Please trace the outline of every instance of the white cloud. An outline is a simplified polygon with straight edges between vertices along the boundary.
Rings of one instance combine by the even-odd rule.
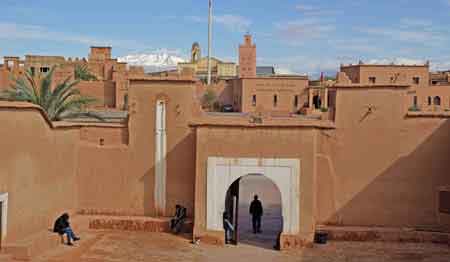
[[[364,61],[365,63],[370,64],[377,64],[384,65],[388,64],[403,65],[422,65],[426,63],[427,62],[426,60],[409,58],[403,57],[396,57],[398,58],[388,59],[390,58],[375,59],[371,59],[366,62],[367,61]]]
[[[444,43],[448,38],[446,34],[442,32],[435,30],[431,29],[425,30],[421,29],[395,28],[371,27],[356,27],[355,30],[361,32],[371,35],[379,37],[383,37],[389,39],[398,41],[419,43],[425,45],[431,46],[435,46]]]
[[[303,12],[309,12],[317,9],[316,8],[316,7],[309,5],[299,4],[295,7],[296,9],[297,10]]]
[[[338,59],[330,58],[321,59],[316,57],[306,56],[292,56],[288,57],[275,57],[269,58],[265,57],[260,59],[261,63],[274,65],[277,73],[285,74],[295,74],[308,75],[312,78],[319,76],[321,72],[325,72],[328,75],[333,75],[337,72],[339,65]]]
[[[318,19],[313,18],[309,18],[309,19],[281,22],[275,24],[277,34],[284,40],[290,44],[295,45],[301,44],[309,40],[323,37],[334,31],[335,31],[335,26],[331,24],[324,23]]]
[[[424,28],[430,27],[433,25],[432,21],[423,19],[411,18],[404,18],[399,22],[401,22],[401,26],[406,27],[415,27]]]
[[[250,20],[244,17],[235,15],[224,15],[214,16],[214,21],[225,26],[227,28],[232,31],[243,32],[249,30],[250,27],[252,23]]]
[[[295,6],[295,9],[301,13],[306,16],[326,16],[324,15],[330,16],[338,14],[339,12],[335,10],[331,10],[319,7],[320,6],[307,5],[303,4],[299,4]]]
[[[0,39],[9,40],[40,40],[62,42],[69,42],[87,45],[106,45],[127,47],[140,48],[146,48],[142,44],[135,41],[123,40],[105,39],[93,37],[82,35],[53,31],[48,28],[42,26],[36,25],[31,25],[11,23],[4,23],[0,22]]]
[[[228,14],[224,14],[222,15],[216,15],[212,18],[214,22],[223,26],[229,30],[233,32],[244,32],[249,30],[251,25],[252,25],[252,21],[249,19],[239,15]],[[207,19],[206,17],[196,16],[188,16],[187,19],[194,22],[199,23],[207,23]]]
[[[372,53],[382,51],[382,49],[376,45],[377,44],[367,39],[357,38],[344,38],[346,39],[329,40],[329,45],[333,46],[335,48],[340,51],[358,52],[363,53]]]

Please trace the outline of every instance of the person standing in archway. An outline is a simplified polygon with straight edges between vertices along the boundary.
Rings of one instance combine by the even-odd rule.
[[[258,200],[258,195],[256,195],[255,194],[254,199],[251,203],[249,211],[252,216],[252,220],[253,232],[254,234],[259,233],[261,233],[261,218],[263,214],[263,209],[262,204],[260,200]]]

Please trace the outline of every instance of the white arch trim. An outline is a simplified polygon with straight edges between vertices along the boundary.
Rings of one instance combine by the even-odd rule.
[[[0,202],[2,202],[1,209],[2,207],[1,214],[2,218],[1,219],[1,230],[2,234],[0,237],[2,239],[4,239],[6,237],[7,231],[7,220],[8,214],[7,216],[8,206],[8,193],[2,193],[4,194],[0,194]]]
[[[260,174],[272,180],[277,186],[281,194],[283,223],[283,234],[299,234],[299,228],[300,192],[300,159],[272,159],[250,158],[233,158],[209,157],[207,161],[207,224],[207,230],[222,231],[223,229],[222,215],[225,209],[225,196],[228,189],[232,183],[241,177],[251,174]]]
[[[155,131],[155,182],[154,187],[155,203],[155,207],[158,215],[163,216],[165,211],[166,201],[166,165],[167,167],[166,158],[167,154],[166,145],[167,138],[166,137],[166,102],[163,100],[158,100],[156,104]]]

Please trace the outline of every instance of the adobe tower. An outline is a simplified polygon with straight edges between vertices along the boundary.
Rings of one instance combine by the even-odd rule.
[[[244,37],[244,44],[240,45],[239,48],[239,77],[242,78],[252,78],[256,77],[256,47],[257,46],[252,43],[252,36],[248,34],[247,33]]]

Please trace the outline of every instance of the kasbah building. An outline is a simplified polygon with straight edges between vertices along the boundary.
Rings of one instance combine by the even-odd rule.
[[[44,73],[57,64],[56,81],[72,75],[77,64],[86,65],[98,78],[94,81],[82,81],[79,87],[81,91],[102,101],[94,106],[96,110],[115,111],[127,110],[125,122],[96,122],[50,121],[39,107],[25,103],[0,101],[0,160],[1,247],[28,257],[36,251],[36,245],[23,243],[42,243],[48,236],[47,228],[58,215],[67,210],[75,217],[87,217],[91,228],[161,231],[167,230],[167,218],[173,215],[176,203],[185,206],[192,224],[193,239],[221,245],[225,242],[221,215],[226,211],[233,213],[238,195],[239,180],[251,174],[257,174],[271,180],[278,187],[282,209],[282,228],[279,239],[281,250],[312,246],[316,230],[328,229],[330,238],[386,239],[401,241],[449,241],[449,234],[432,232],[450,232],[450,76],[448,72],[430,73],[430,65],[374,65],[370,64],[342,65],[334,82],[313,82],[307,76],[289,75],[257,75],[256,46],[249,34],[239,48],[239,66],[225,65],[225,69],[216,70],[213,85],[207,86],[199,80],[199,46],[193,45],[193,60],[175,71],[156,74],[145,74],[143,68],[128,66],[111,58],[111,47],[92,47],[88,59],[66,59],[62,57],[26,56],[24,62],[16,57],[5,57],[0,70],[0,87],[8,88],[10,76],[19,76],[29,67]],[[209,88],[214,89],[221,104],[232,104],[237,113],[209,112],[201,107],[202,94]],[[350,227],[366,228],[364,232],[345,232]],[[223,62],[216,60],[216,69]],[[226,72],[222,80],[219,71]]]

